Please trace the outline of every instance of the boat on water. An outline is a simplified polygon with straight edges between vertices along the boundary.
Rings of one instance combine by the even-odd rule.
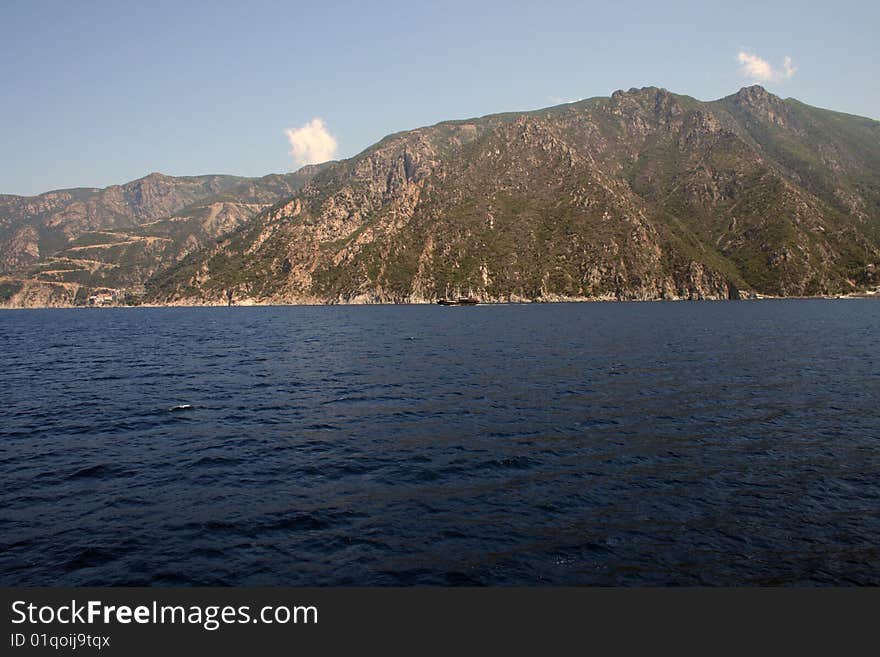
[[[478,299],[471,297],[461,297],[457,299],[448,299],[444,298],[438,299],[436,303],[439,305],[447,306],[460,305],[476,305],[480,302]]]

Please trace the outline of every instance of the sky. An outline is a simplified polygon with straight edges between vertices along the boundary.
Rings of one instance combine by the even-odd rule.
[[[880,38],[880,2],[727,2],[451,1],[311,2],[254,0],[222,1],[88,1],[0,0],[0,193],[29,195],[60,188],[105,186],[133,180],[156,170],[171,175],[222,173],[251,176],[291,171],[306,163],[353,156],[390,133],[451,119],[542,107],[651,84],[706,101],[726,96],[754,82],[783,97],[795,97],[809,104],[880,119]]]

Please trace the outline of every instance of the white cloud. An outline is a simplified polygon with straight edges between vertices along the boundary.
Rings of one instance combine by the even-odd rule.
[[[323,119],[317,117],[297,129],[289,128],[284,131],[291,146],[289,153],[298,166],[325,162],[334,158],[337,151],[337,141],[327,130]]]
[[[775,69],[767,60],[741,49],[736,58],[740,64],[740,70],[743,76],[755,81],[762,82],[773,82],[791,78],[797,70],[790,56],[785,56],[783,63],[782,69]]]

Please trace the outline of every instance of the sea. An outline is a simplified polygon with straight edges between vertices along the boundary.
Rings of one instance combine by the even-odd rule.
[[[63,585],[601,585],[605,586],[878,585],[880,576],[880,299],[498,305],[48,309],[0,311],[0,585]]]

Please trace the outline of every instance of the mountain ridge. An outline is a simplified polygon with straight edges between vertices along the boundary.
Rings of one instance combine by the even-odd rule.
[[[680,299],[831,295],[874,290],[880,250],[880,121],[811,107],[793,99],[782,99],[755,85],[708,103],[656,87],[643,87],[527,112],[508,112],[448,121],[388,135],[356,156],[321,166],[298,189],[215,232],[209,240],[151,269],[143,282],[144,300],[153,303],[223,303],[230,293],[241,303],[429,302],[445,296],[468,295],[487,301],[593,299]]]
[[[299,189],[320,167],[310,166],[288,174],[270,174],[255,179],[220,174],[176,177],[154,172],[130,182],[101,188],[78,188],[55,190],[31,197],[0,196],[0,272],[6,273],[6,293],[17,285],[25,292],[23,304],[67,305],[81,303],[92,289],[108,287],[142,288],[144,282],[152,273],[224,233],[277,200]],[[85,246],[110,248],[107,257],[79,258]]]

